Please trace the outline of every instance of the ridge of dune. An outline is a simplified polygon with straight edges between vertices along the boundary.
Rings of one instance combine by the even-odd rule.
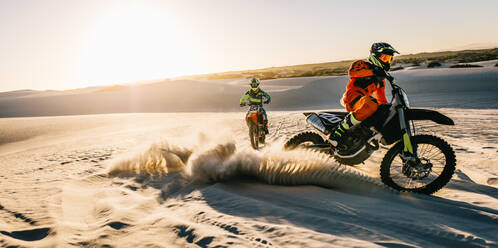
[[[216,112],[239,111],[238,100],[248,89],[247,83],[242,78],[237,80],[174,80],[122,87],[111,90],[83,91],[72,94],[45,95],[25,97],[0,97],[0,117],[44,116],[142,112]],[[396,78],[398,84],[405,88],[415,103],[419,106],[473,108],[497,108],[496,92],[498,91],[498,67],[484,67],[482,68],[467,68],[453,69],[449,68],[406,70],[396,71],[392,73]],[[273,98],[272,104],[266,107],[270,110],[289,110],[319,108],[340,108],[340,102],[347,80],[347,76],[330,76],[328,77],[290,78],[263,81],[262,88],[269,91]],[[466,93],[473,93],[474,102],[468,103],[460,100]],[[441,103],[438,98],[446,98],[445,102]],[[427,93],[431,98],[426,97]]]

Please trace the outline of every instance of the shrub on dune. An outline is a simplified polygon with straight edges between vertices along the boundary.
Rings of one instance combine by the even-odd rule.
[[[309,77],[314,76],[312,72],[310,71],[308,71],[303,73],[299,76],[302,77]]]
[[[436,61],[431,61],[433,62],[429,62],[427,65],[428,68],[440,67],[441,65],[441,63]]]
[[[456,64],[449,67],[452,68],[464,68],[479,67],[484,67],[480,65],[470,64]]]

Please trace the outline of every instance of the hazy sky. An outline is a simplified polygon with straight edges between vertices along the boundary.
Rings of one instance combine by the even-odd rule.
[[[0,91],[24,89],[65,89],[152,79],[157,79],[175,76],[309,63],[315,63],[366,57],[371,43],[377,41],[387,41],[403,54],[427,51],[454,50],[478,46],[498,46],[498,0],[453,1],[433,0],[421,1],[394,1],[272,0],[139,0],[0,0]]]

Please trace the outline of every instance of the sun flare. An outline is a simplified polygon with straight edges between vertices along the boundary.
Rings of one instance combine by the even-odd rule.
[[[174,18],[166,12],[138,5],[126,6],[128,7],[113,10],[105,15],[96,23],[95,28],[88,38],[83,60],[86,80],[89,85],[129,82],[133,81],[164,78],[192,73],[196,71],[195,60],[184,34],[184,30],[176,23]]]

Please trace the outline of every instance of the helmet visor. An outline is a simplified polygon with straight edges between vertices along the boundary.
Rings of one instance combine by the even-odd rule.
[[[385,63],[389,63],[390,65],[391,61],[392,63],[393,57],[394,56],[386,54],[382,54],[379,56],[379,60],[380,60]]]
[[[383,54],[394,55],[396,53],[400,54],[399,53],[399,52],[390,46],[388,47],[383,47],[375,51],[378,53]]]

